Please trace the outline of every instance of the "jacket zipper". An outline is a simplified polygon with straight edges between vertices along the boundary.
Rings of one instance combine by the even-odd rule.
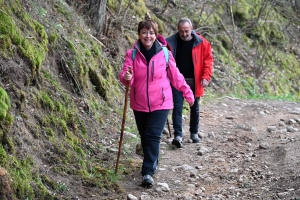
[[[147,65],[147,80],[145,81],[147,81],[146,85],[146,89],[148,102],[148,106],[149,112],[151,112],[150,105],[149,94],[149,90],[148,92],[149,88],[149,65]]]
[[[152,65],[151,72],[152,81],[153,83],[154,73],[154,61],[152,61]]]

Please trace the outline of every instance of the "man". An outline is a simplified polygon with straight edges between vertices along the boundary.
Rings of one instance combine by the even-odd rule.
[[[198,135],[198,126],[200,118],[200,107],[199,103],[200,97],[204,95],[204,90],[209,84],[212,75],[213,61],[212,51],[210,43],[201,35],[193,30],[191,21],[187,18],[183,18],[178,21],[177,26],[178,32],[166,39],[174,57],[178,68],[183,75],[193,91],[195,98],[194,105],[190,109],[190,138],[194,143],[198,143],[201,141]],[[172,115],[174,133],[174,137],[172,144],[179,148],[183,147],[182,141],[183,137],[182,130],[182,119],[183,97],[181,92],[172,87],[174,108]]]

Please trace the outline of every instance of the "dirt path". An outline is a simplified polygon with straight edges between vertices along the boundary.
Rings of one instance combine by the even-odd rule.
[[[299,133],[300,119],[300,103],[291,103],[279,101],[253,101],[224,98],[212,103],[201,105],[200,135],[204,138],[201,143],[195,144],[189,142],[188,123],[187,116],[184,117],[184,125],[185,137],[183,149],[175,149],[170,143],[171,139],[165,135],[162,142],[159,170],[154,177],[155,184],[151,189],[140,187],[141,179],[140,171],[135,171],[127,176],[121,183],[128,194],[122,198],[127,199],[153,199],[157,200],[182,199],[300,199],[300,137]]]

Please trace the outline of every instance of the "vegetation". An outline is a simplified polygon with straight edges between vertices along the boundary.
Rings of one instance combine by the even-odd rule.
[[[168,1],[153,2],[125,0],[108,0],[107,23],[101,34],[97,34],[89,20],[89,8],[83,6],[81,1],[72,1],[54,0],[50,3],[42,1],[0,0],[0,166],[7,170],[12,180],[12,187],[15,199],[56,199],[68,193],[71,186],[56,177],[67,177],[78,182],[87,187],[95,188],[100,191],[123,191],[116,181],[123,175],[139,167],[139,162],[131,157],[133,149],[125,145],[119,175],[114,174],[115,155],[112,150],[117,146],[123,108],[123,91],[118,80],[118,74],[122,65],[125,52],[137,38],[135,25],[148,13],[158,22],[161,35],[168,36],[176,30],[176,22],[180,17],[187,16],[192,20],[195,30],[201,32],[212,44],[214,52],[215,66],[211,84],[206,93],[206,99],[212,99],[218,96],[227,95],[243,98],[300,101],[299,64],[300,55],[299,44],[299,8],[290,1],[283,5],[282,1],[252,0],[239,1],[235,4],[230,1],[182,1],[172,4]],[[136,133],[136,128],[133,122],[132,114],[128,113],[128,125],[125,130]],[[125,138],[126,143],[133,144],[138,142],[138,137]]]

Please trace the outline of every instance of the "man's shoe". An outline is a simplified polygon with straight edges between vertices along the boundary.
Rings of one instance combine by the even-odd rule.
[[[182,137],[178,136],[177,137],[173,139],[172,144],[176,146],[178,148],[182,148],[183,146],[182,141]]]
[[[190,139],[194,142],[192,143],[198,143],[202,140],[198,137],[198,134],[191,134],[191,135]]]
[[[146,187],[150,187],[153,186],[154,182],[152,177],[150,176],[152,175],[144,175],[143,178],[142,182],[142,186]]]

